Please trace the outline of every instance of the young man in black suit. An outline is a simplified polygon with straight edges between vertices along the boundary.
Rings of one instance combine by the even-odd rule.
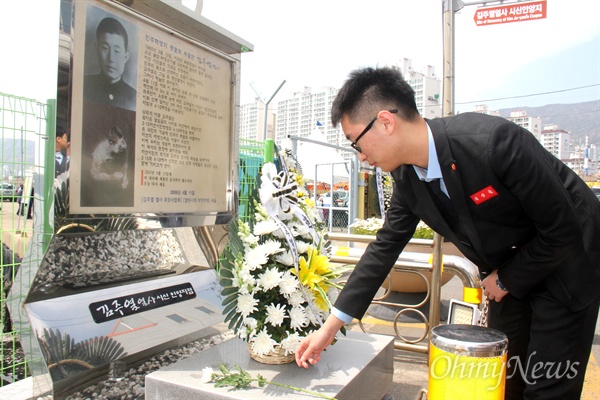
[[[320,330],[303,340],[296,353],[297,364],[302,367],[319,362],[323,350],[332,343],[339,329],[354,318],[361,318],[421,219],[457,247],[480,269],[484,293],[490,300],[489,326],[505,333],[509,338],[506,399],[576,399],[580,397],[598,316],[600,289],[600,204],[588,186],[563,163],[545,150],[530,132],[503,118],[473,113],[429,120],[421,117],[416,108],[414,92],[397,70],[390,68],[365,68],[353,72],[336,97],[331,112],[334,127],[341,122],[345,135],[362,160],[391,173],[394,179],[392,203],[375,241],[369,245],[340,294],[330,315]],[[441,191],[441,196],[434,194],[436,185]]]

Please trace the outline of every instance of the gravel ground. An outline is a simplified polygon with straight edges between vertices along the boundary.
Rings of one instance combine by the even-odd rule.
[[[145,395],[145,376],[152,372],[218,344],[235,337],[232,331],[226,332],[191,342],[181,347],[173,349],[167,350],[144,361],[141,365],[128,369],[124,374],[123,379],[115,381],[109,379],[90,386],[81,391],[69,395],[66,400],[123,400],[144,399]],[[51,400],[53,396],[43,396],[36,400]]]
[[[25,378],[25,357],[20,343],[17,341],[13,343],[13,337],[9,334],[0,334],[1,339],[0,342],[0,353],[2,356],[3,365],[6,366],[6,370],[1,373],[2,385],[7,385]]]

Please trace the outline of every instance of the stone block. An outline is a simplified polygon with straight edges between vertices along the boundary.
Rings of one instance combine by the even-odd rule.
[[[196,399],[211,400],[234,399],[260,399],[273,398],[298,399],[317,398],[308,394],[272,385],[260,388],[254,383],[247,389],[216,388],[213,383],[202,383],[203,368],[209,367],[218,372],[218,364],[222,363],[232,370],[237,365],[255,377],[259,374],[271,381],[317,392],[323,395],[341,400],[348,399],[364,400],[369,399],[378,400],[383,398],[390,390],[393,378],[394,346],[394,338],[390,336],[368,334],[360,332],[347,331],[347,336],[338,335],[339,341],[322,353],[320,362],[306,370],[297,366],[295,362],[282,365],[270,365],[262,364],[250,358],[246,342],[236,338],[227,341],[156,371],[146,376],[145,393],[145,400],[181,400]]]

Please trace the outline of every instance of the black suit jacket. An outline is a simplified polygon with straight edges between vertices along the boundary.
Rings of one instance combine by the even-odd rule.
[[[600,203],[586,184],[562,162],[546,151],[530,132],[503,118],[474,113],[466,113],[451,117],[427,120],[432,132],[445,184],[460,222],[452,225],[436,204],[434,196],[417,176],[412,165],[403,165],[391,172],[395,182],[392,200],[384,225],[377,234],[377,239],[369,245],[336,301],[335,307],[356,318],[361,318],[402,250],[410,239],[420,219],[452,243],[485,274],[498,267],[500,279],[513,296],[521,298],[535,290],[546,287],[558,301],[574,311],[583,308],[600,295]]]

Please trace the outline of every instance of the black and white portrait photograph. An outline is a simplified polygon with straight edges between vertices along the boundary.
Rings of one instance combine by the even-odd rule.
[[[134,25],[107,12],[95,7],[89,7],[87,15],[84,73],[84,100],[102,103],[115,107],[135,111],[136,107],[137,85],[137,30]]]

